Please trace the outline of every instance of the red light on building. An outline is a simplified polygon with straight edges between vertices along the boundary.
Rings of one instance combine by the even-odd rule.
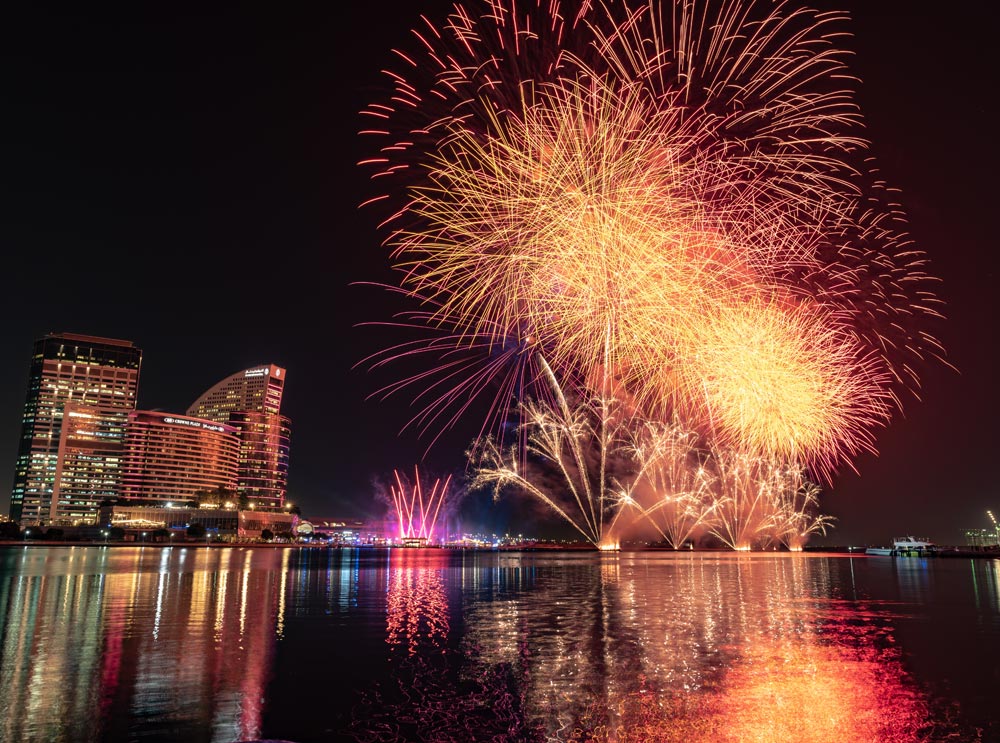
[[[193,500],[200,491],[236,490],[240,445],[236,428],[208,420],[154,411],[135,411],[130,414],[125,442],[125,460],[122,473],[120,493],[123,498],[133,500],[171,502]]]

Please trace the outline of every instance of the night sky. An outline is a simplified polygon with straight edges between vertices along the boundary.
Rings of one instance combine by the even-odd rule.
[[[272,362],[288,368],[284,412],[294,420],[289,497],[308,515],[372,515],[371,478],[417,462],[428,442],[399,431],[408,418],[406,397],[386,404],[367,397],[388,380],[351,367],[388,342],[378,329],[356,327],[391,313],[385,295],[352,283],[389,278],[375,214],[356,207],[371,188],[356,162],[365,156],[357,111],[387,88],[379,75],[422,12],[440,19],[450,4],[442,2],[351,2],[300,12],[273,4],[265,10],[180,15],[173,7],[134,4],[128,13],[103,15],[82,7],[66,14],[24,2],[0,23],[0,128],[2,132],[0,231],[4,259],[0,435],[0,511],[7,512],[32,340],[54,330],[131,339],[144,350],[138,406],[180,412],[217,380],[251,365]],[[858,97],[882,174],[897,187],[916,242],[931,258],[949,321],[934,329],[958,372],[931,363],[922,370],[922,400],[906,400],[905,414],[878,435],[879,457],[862,456],[824,491],[823,510],[839,519],[829,543],[883,542],[902,532],[924,534],[942,543],[960,543],[963,528],[987,526],[985,509],[1000,510],[996,481],[998,394],[992,362],[998,337],[995,285],[997,280],[997,72],[991,20],[963,9],[935,11],[902,0],[821,3],[821,7],[851,10],[855,72],[863,81]],[[493,528],[545,534],[534,507],[520,506],[513,495],[496,510],[485,498],[467,500],[467,521]],[[463,448],[480,423],[473,420],[431,450],[427,465],[442,472],[463,468]]]

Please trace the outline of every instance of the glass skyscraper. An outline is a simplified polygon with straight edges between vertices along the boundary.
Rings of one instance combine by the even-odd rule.
[[[127,414],[135,408],[142,351],[129,341],[56,332],[39,339],[34,345],[13,486],[10,515],[23,525],[77,523],[94,523],[100,501],[115,494],[118,487]]]

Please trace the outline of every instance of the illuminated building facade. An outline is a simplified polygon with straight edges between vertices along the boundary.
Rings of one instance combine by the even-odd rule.
[[[91,523],[95,520],[99,501],[116,487],[120,462],[125,416],[134,409],[141,363],[141,350],[129,341],[55,332],[39,339],[34,345],[11,499],[11,518],[27,525],[46,523]],[[64,420],[66,411],[74,412],[73,416]]]
[[[126,409],[70,403],[64,406],[55,477],[49,515],[49,524],[94,524],[97,508],[104,499],[117,497],[124,451],[124,438],[130,411]]]
[[[996,530],[980,529],[967,529],[964,533],[966,544],[973,547],[996,547],[1000,542]]]
[[[238,372],[222,380],[207,391],[188,408],[187,414],[233,427],[237,432],[240,442],[237,490],[259,509],[282,509],[286,497],[290,446],[290,419],[280,414],[285,374],[284,368],[271,364],[254,367]]]
[[[194,417],[151,411],[133,411],[129,416],[125,442],[125,453],[119,493],[126,501],[141,501],[146,504],[190,501],[200,492],[216,492],[220,489],[236,491],[240,444],[236,429],[228,425]]]
[[[105,505],[100,508],[100,523],[102,527],[120,528],[136,537],[144,531],[166,529],[174,534],[186,536],[186,528],[197,523],[204,526],[208,537],[212,539],[228,540],[243,538],[260,538],[262,531],[266,529],[275,534],[293,531],[299,522],[298,515],[281,512],[262,512],[232,508],[196,508],[134,503],[121,501]]]
[[[287,417],[277,414],[238,411],[230,414],[229,424],[235,428],[241,441],[237,490],[252,502],[263,508],[279,508],[283,506],[287,489],[290,431],[290,422]]]
[[[230,415],[235,412],[255,412],[271,414],[279,414],[285,378],[285,370],[272,364],[256,367],[238,372],[224,379],[209,389],[188,408],[187,415],[210,420],[220,423],[228,423]]]

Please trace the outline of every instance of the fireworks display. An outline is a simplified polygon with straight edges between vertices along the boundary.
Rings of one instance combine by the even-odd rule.
[[[403,541],[413,540],[432,545],[441,536],[437,532],[439,518],[444,514],[443,507],[448,499],[451,477],[435,479],[431,482],[425,482],[421,479],[419,468],[415,467],[412,483],[398,471],[394,471],[394,482],[389,486],[394,516],[398,523],[398,538]]]
[[[598,547],[614,547],[614,527],[632,502],[630,491],[638,477],[629,477],[626,486],[611,478],[609,469],[620,434],[620,422],[616,421],[612,407],[602,402],[578,404],[571,408],[550,369],[546,367],[555,403],[529,402],[522,409],[524,450],[513,447],[506,451],[489,437],[470,453],[476,470],[472,488],[492,487],[496,499],[503,488],[513,486],[534,496],[564,519],[588,542]],[[555,487],[550,487],[536,482],[536,472],[527,470],[529,455],[537,462],[558,472]]]
[[[734,550],[770,547],[780,543],[789,550],[800,550],[811,534],[824,532],[832,519],[817,514],[819,487],[807,479],[804,469],[779,459],[756,456],[714,442],[704,443],[696,433],[675,423],[640,423],[622,414],[621,406],[612,399],[599,397],[570,406],[550,369],[546,368],[554,402],[530,401],[521,410],[523,448],[515,444],[505,448],[487,436],[469,454],[475,473],[471,488],[491,488],[496,499],[508,487],[531,495],[566,521],[586,541],[601,549],[619,549],[622,534],[651,526],[663,541],[676,550],[709,537]]]
[[[397,208],[384,223],[400,290],[420,306],[403,322],[431,333],[433,338],[386,350],[374,364],[422,355],[429,366],[385,391],[413,386],[424,406],[414,419],[425,429],[453,424],[479,394],[496,394],[488,415],[501,420],[521,402],[523,442],[510,462],[499,443],[479,472],[479,482],[520,487],[538,497],[595,544],[607,541],[607,526],[633,510],[672,543],[703,527],[729,546],[744,547],[766,534],[810,533],[826,522],[809,522],[801,508],[816,501],[787,495],[807,492],[772,473],[808,471],[821,480],[874,446],[876,431],[890,421],[905,391],[917,388],[916,362],[940,350],[922,326],[937,313],[923,254],[911,247],[884,189],[863,167],[868,153],[838,38],[844,34],[844,15],[733,0],[563,5],[557,1],[494,0],[481,6],[458,5],[441,24],[425,19],[389,77],[393,95],[363,110],[371,125],[362,133],[380,144],[376,156],[364,160]],[[702,451],[635,459],[629,481],[637,486],[658,470],[660,499],[641,505],[607,467],[644,426],[681,426]],[[571,497],[568,507],[517,469],[530,454],[560,469]],[[709,508],[700,513],[691,500],[701,497],[708,458],[715,488]],[[590,411],[580,419],[568,398]],[[588,441],[594,451],[573,453]]]
[[[644,476],[642,486],[635,488],[641,510],[640,517],[652,525],[662,540],[670,547],[679,550],[704,533],[711,523],[718,504],[713,500],[711,487],[713,480],[695,434],[679,426],[647,423],[633,433],[627,452]]]

